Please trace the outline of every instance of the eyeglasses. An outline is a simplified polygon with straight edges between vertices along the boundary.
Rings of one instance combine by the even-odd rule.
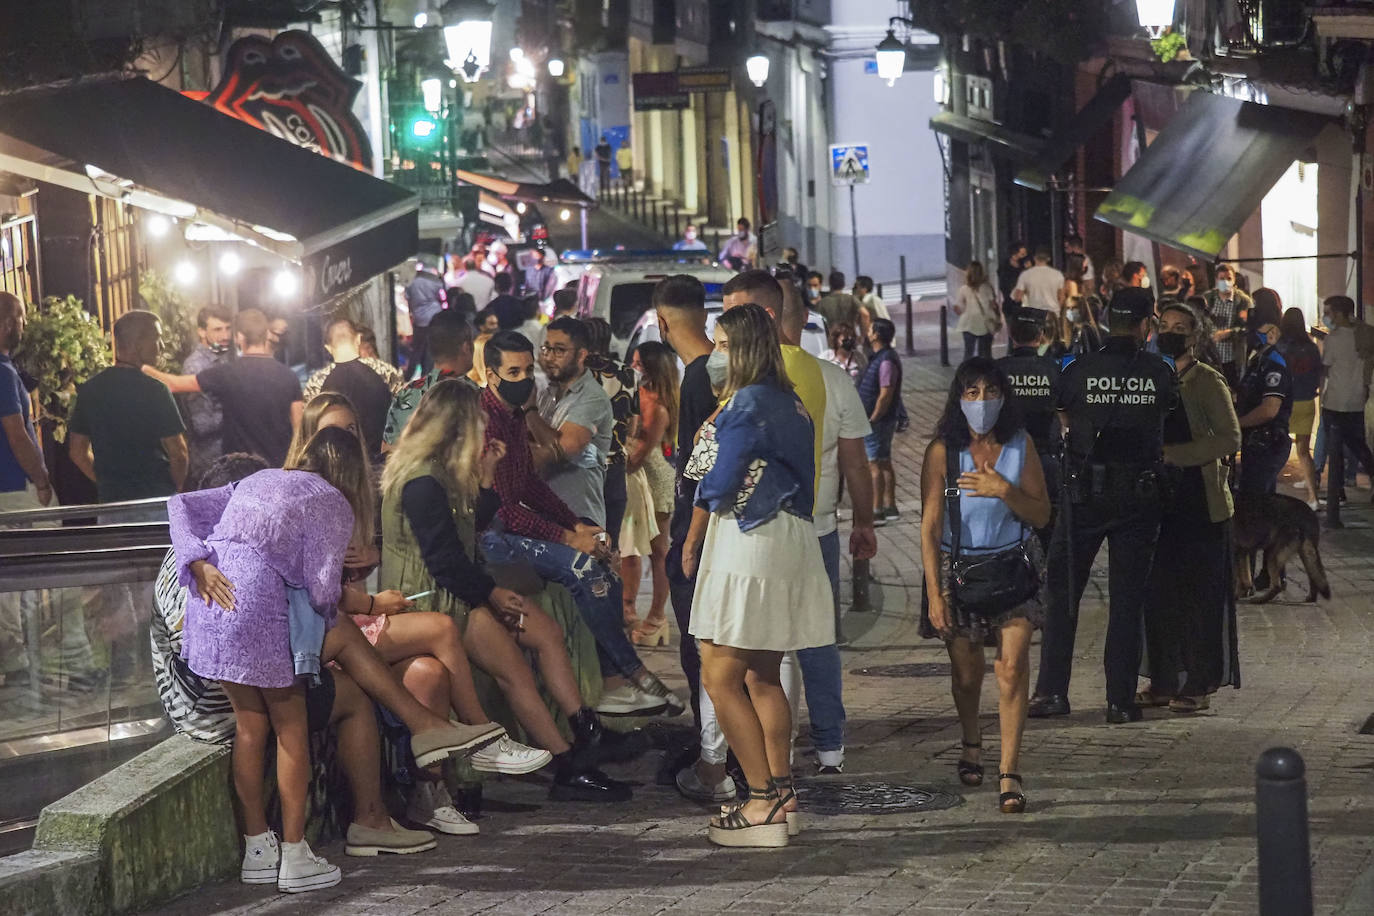
[[[545,344],[540,346],[540,353],[545,356],[552,355],[556,356],[560,358],[572,352],[574,348],[561,346],[552,346]]]

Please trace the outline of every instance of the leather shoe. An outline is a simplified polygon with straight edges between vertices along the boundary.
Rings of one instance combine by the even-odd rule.
[[[1030,698],[1027,714],[1029,718],[1046,718],[1069,715],[1071,711],[1069,702],[1066,696],[1060,695],[1038,695]]]
[[[1109,704],[1106,714],[1106,721],[1110,724],[1124,724],[1142,721],[1144,717],[1141,709],[1136,705],[1120,706],[1113,704]]]
[[[596,769],[588,769],[577,771],[562,768],[555,776],[549,795],[550,799],[556,801],[589,802],[622,802],[630,800],[632,796],[631,786],[613,779]]]

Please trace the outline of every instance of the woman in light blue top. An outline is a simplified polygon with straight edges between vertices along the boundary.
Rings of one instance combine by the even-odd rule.
[[[952,690],[962,729],[963,752],[956,768],[963,784],[975,787],[983,782],[978,714],[986,645],[997,646],[995,669],[999,689],[1001,810],[1005,813],[1023,813],[1026,804],[1017,767],[1029,696],[1029,646],[1033,630],[1042,623],[1043,613],[1038,594],[992,609],[963,607],[949,584],[954,540],[946,514],[947,487],[957,488],[960,525],[958,544],[960,557],[999,553],[1024,545],[1037,569],[1040,563],[1038,541],[1030,534],[1048,523],[1051,510],[1039,458],[1017,410],[1005,372],[991,359],[975,356],[958,368],[934,437],[925,452],[921,483],[923,496],[921,534],[926,602],[920,628],[923,636],[945,640],[952,665]],[[959,478],[946,482],[949,450],[957,450]]]

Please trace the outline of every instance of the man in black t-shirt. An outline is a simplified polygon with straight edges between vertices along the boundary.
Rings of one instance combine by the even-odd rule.
[[[348,398],[355,410],[362,435],[372,462],[379,462],[381,457],[381,443],[392,398],[390,386],[377,372],[360,358],[361,338],[356,326],[348,318],[336,318],[326,326],[326,346],[335,362],[319,384],[320,392],[335,392]]]
[[[497,274],[494,281],[495,297],[487,306],[487,311],[496,315],[501,330],[517,330],[524,322],[528,310],[524,300],[512,294],[513,279],[510,273],[504,271]]]
[[[693,449],[696,433],[718,406],[705,365],[714,345],[706,334],[705,290],[700,281],[689,275],[674,275],[659,281],[652,294],[652,305],[656,312],[660,338],[674,350],[685,366],[680,387],[674,509],[670,525],[670,549],[667,561],[671,601],[680,632],[688,634],[695,581],[683,576],[681,555],[691,521],[696,482],[683,477],[682,472]],[[690,688],[692,707],[699,725],[700,662],[694,640],[685,636],[680,642],[680,660]]]
[[[259,455],[275,467],[281,467],[285,460],[294,429],[298,427],[303,409],[302,388],[294,372],[274,359],[268,339],[268,318],[261,310],[249,308],[239,312],[235,320],[236,339],[240,352],[236,359],[209,368],[196,375],[170,375],[144,365],[143,371],[166,384],[173,393],[208,393],[217,396],[223,408],[224,420],[223,445],[225,452],[245,452]]]

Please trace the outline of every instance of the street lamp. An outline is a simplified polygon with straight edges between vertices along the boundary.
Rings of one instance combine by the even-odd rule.
[[[565,62],[560,58],[550,58],[547,62],[547,69],[550,76],[556,79],[562,77],[565,72]]]
[[[428,23],[428,14],[425,12],[418,12],[413,19],[414,28],[421,29],[425,27]]]
[[[891,87],[901,75],[905,67],[906,52],[904,43],[896,38],[894,30],[889,28],[884,39],[877,45],[875,53],[878,76],[886,81]]]
[[[768,57],[762,54],[755,54],[746,60],[746,70],[749,78],[756,87],[762,88],[768,79],[770,67],[770,61]]]
[[[1159,38],[1165,30],[1173,25],[1175,9],[1175,0],[1136,0],[1137,13],[1139,24],[1150,32],[1151,38]]]
[[[443,30],[447,53],[447,65],[460,73],[467,82],[475,82],[490,66],[490,62],[493,27],[490,4],[479,0],[454,0],[444,5],[443,14],[446,24]]]

